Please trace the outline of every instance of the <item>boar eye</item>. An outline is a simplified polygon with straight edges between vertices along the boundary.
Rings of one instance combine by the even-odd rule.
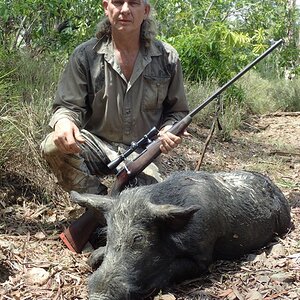
[[[142,243],[145,239],[146,238],[142,235],[137,235],[135,236],[134,236],[133,240],[133,244],[135,244]]]

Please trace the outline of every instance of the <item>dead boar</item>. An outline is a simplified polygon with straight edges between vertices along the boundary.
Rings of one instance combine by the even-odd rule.
[[[124,190],[115,200],[105,196],[71,193],[73,200],[83,206],[95,208],[99,214],[104,214],[107,222],[107,246],[96,250],[92,260],[94,265],[102,261],[101,265],[91,276],[89,282],[89,294],[91,300],[112,300],[141,299],[157,288],[162,288],[176,282],[196,277],[205,272],[213,260],[237,258],[256,249],[263,247],[277,236],[281,236],[289,230],[291,221],[289,205],[285,197],[269,178],[258,173],[238,171],[230,173],[184,172],[175,173],[161,183]]]

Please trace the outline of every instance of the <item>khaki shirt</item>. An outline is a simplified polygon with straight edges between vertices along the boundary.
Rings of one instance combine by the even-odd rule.
[[[158,128],[171,124],[183,118],[189,112],[184,89],[181,65],[176,50],[166,43],[155,41],[149,49],[141,48],[137,57],[132,75],[128,82],[125,78],[115,57],[111,40],[93,38],[77,47],[73,53],[60,79],[53,107],[54,113],[49,124],[52,128],[60,118],[66,117],[75,122],[78,127],[85,129],[106,141],[120,143],[129,145],[133,141],[137,141],[154,126]]]

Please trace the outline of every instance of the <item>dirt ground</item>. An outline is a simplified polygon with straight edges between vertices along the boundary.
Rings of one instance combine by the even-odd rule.
[[[215,133],[206,150],[201,170],[212,171],[227,171],[240,169],[258,171],[269,176],[282,190],[290,203],[294,228],[283,238],[279,238],[273,243],[262,249],[233,262],[225,261],[217,261],[212,265],[208,274],[162,291],[154,299],[169,300],[211,299],[242,300],[300,299],[300,114],[283,114],[249,118],[241,130],[234,132],[230,141],[223,141],[219,132]],[[16,159],[15,163],[6,166],[0,170],[0,299],[49,299],[53,300],[64,299],[70,300],[87,299],[87,280],[92,271],[86,263],[89,253],[75,254],[69,251],[59,239],[59,232],[83,211],[70,202],[68,196],[56,185],[53,176],[38,168],[31,169],[30,159],[24,160]],[[195,170],[202,151],[210,129],[192,124],[189,129],[192,136],[170,154],[161,157],[165,174],[178,170]]]

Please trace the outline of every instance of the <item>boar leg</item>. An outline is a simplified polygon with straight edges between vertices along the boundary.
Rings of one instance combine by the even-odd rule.
[[[94,270],[96,270],[101,264],[104,258],[105,254],[105,247],[103,246],[104,247],[100,247],[93,251],[89,258],[87,262],[90,267]]]
[[[210,261],[202,260],[202,261],[199,265],[199,261],[197,261],[197,258],[194,259],[190,257],[183,257],[175,260],[169,267],[169,271],[171,282],[179,282],[192,278],[194,278],[206,272],[207,272],[209,264],[212,262]]]

